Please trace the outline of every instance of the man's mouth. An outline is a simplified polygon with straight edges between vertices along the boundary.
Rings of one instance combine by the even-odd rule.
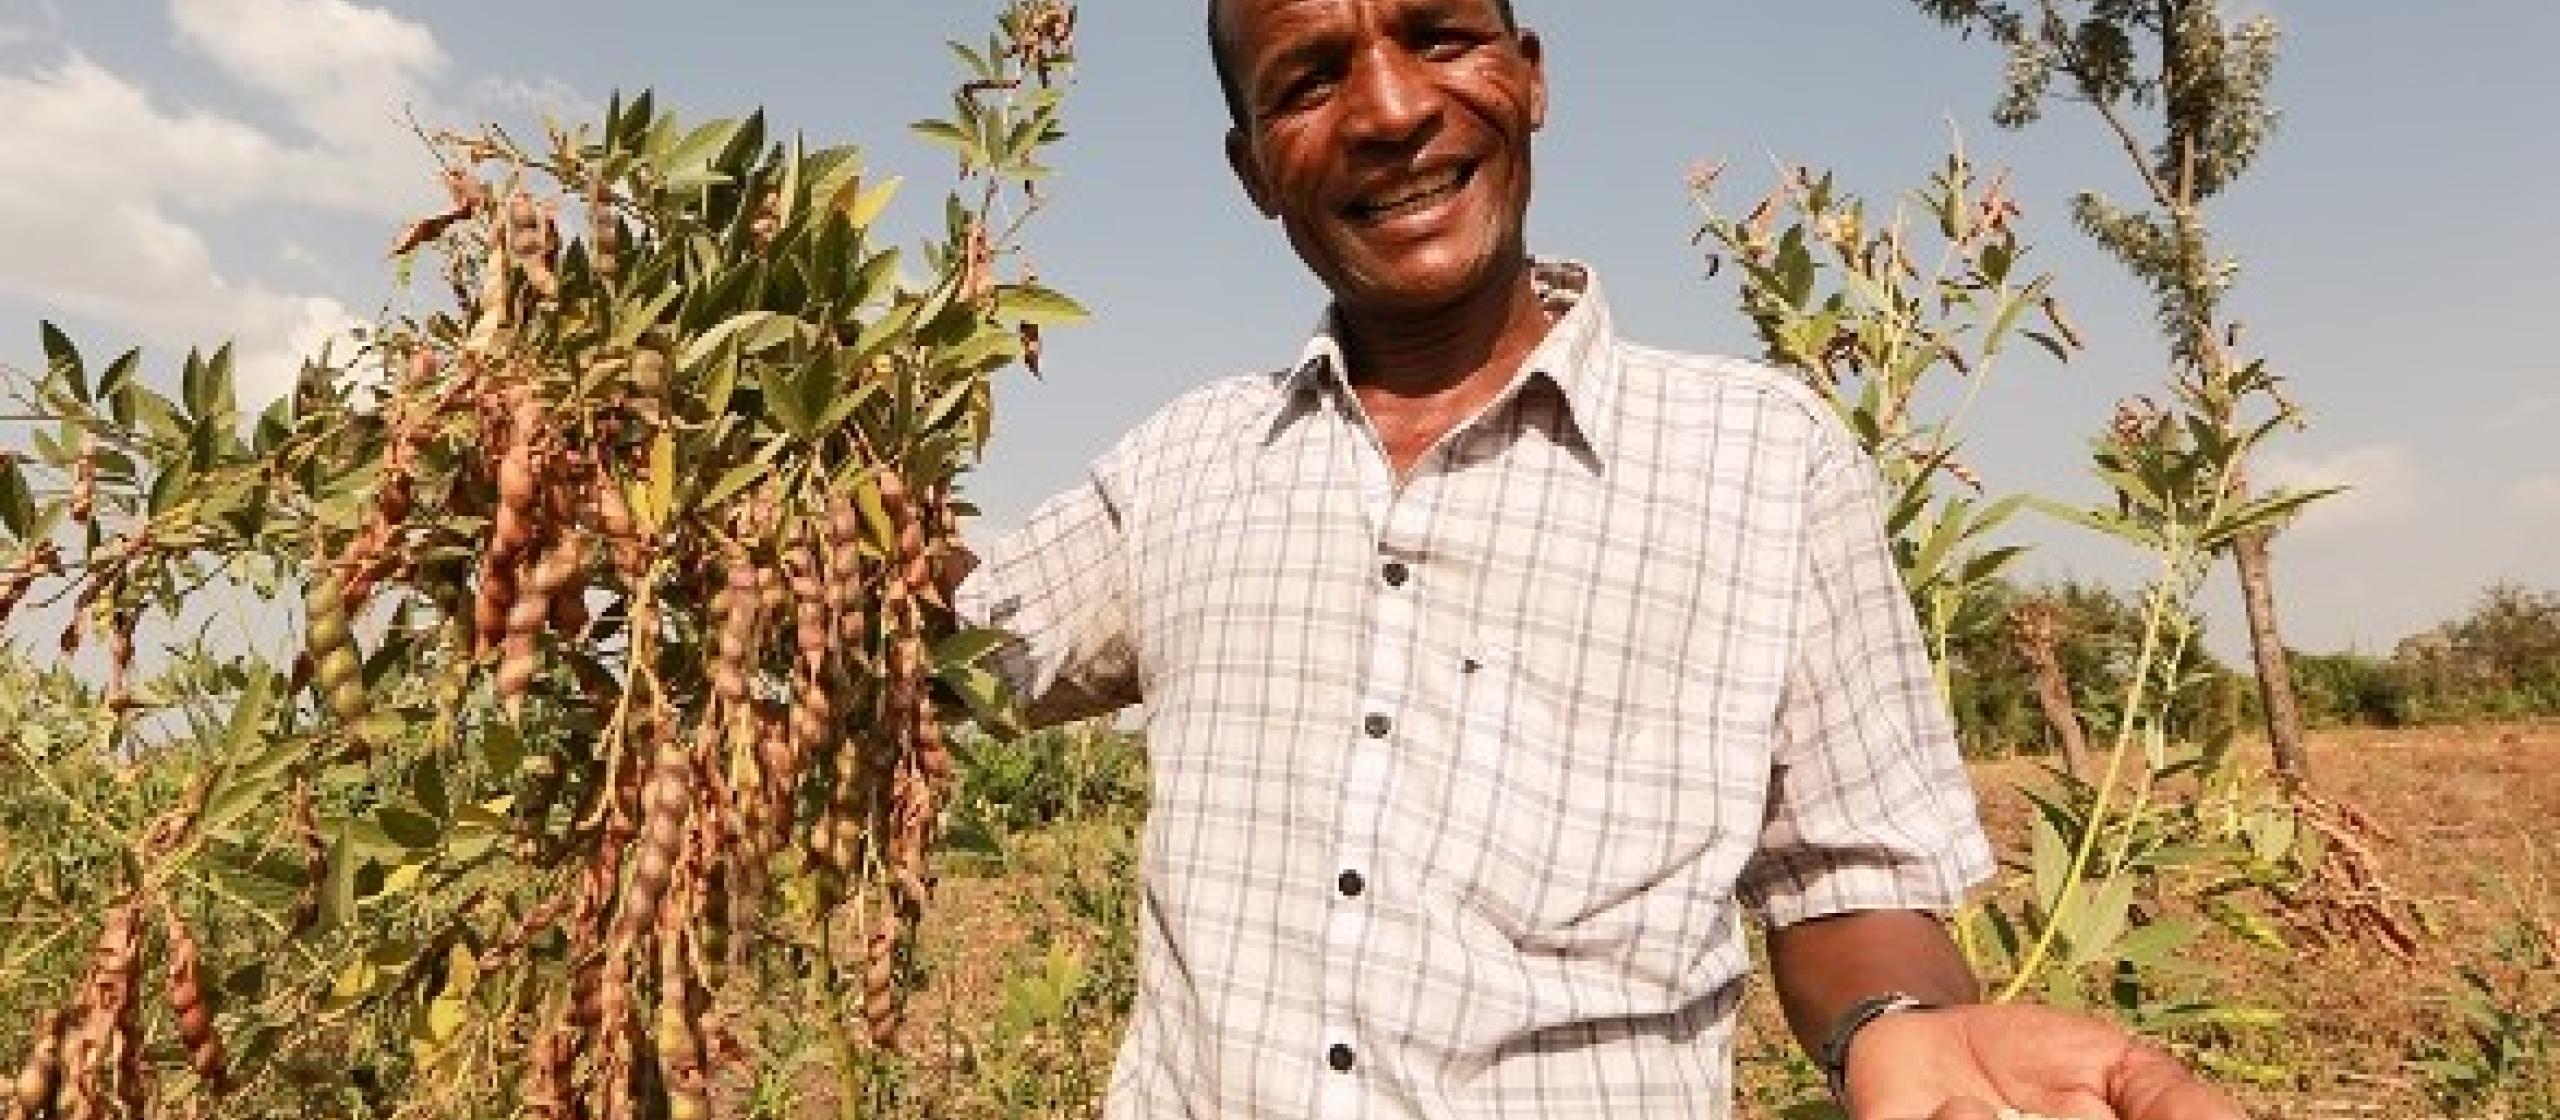
[[[1472,180],[1478,164],[1470,161],[1430,175],[1384,187],[1346,207],[1346,213],[1357,222],[1374,223],[1425,210],[1463,190]]]

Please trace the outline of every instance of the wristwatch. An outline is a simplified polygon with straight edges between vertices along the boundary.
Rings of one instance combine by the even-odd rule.
[[[1927,1002],[1901,992],[1888,992],[1864,999],[1853,1005],[1838,1019],[1815,1056],[1825,1076],[1831,1098],[1845,1113],[1848,1109],[1846,1067],[1850,1047],[1858,1032],[1878,1019],[1901,1012],[1939,1009],[1940,1005]]]

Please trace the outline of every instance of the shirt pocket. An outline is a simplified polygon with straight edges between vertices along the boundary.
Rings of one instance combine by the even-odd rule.
[[[1756,836],[1765,781],[1766,747],[1703,717],[1640,715],[1599,688],[1581,689],[1499,639],[1478,638],[1466,649],[1459,666],[1457,736],[1449,820],[1473,841],[1455,861],[1462,904],[1474,907],[1523,946],[1570,954],[1634,954],[1670,966],[1708,947],[1669,944],[1691,926],[1696,907],[1726,898]],[[1674,710],[1713,701],[1704,688],[1664,706]]]

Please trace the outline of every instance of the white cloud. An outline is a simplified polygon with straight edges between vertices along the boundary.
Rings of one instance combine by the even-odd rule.
[[[172,0],[171,15],[181,43],[206,55],[223,71],[246,86],[275,96],[294,122],[317,143],[285,152],[275,174],[294,197],[382,216],[400,216],[429,202],[431,183],[420,171],[428,162],[422,144],[401,124],[409,111],[431,121],[441,116],[429,101],[429,83],[447,67],[448,57],[427,28],[383,9],[362,7],[339,0]]]
[[[0,75],[0,142],[0,207],[0,291],[134,332],[157,346],[209,344],[236,337],[244,359],[244,398],[288,387],[294,362],[281,360],[290,343],[348,319],[345,309],[329,298],[283,291],[226,273],[189,219],[227,211],[277,192],[274,173],[285,161],[285,150],[252,127],[206,113],[162,110],[135,85],[75,53],[57,64],[22,75]]]
[[[2512,511],[2530,517],[2560,517],[2560,472],[2524,478],[2510,487],[2506,495],[2506,504]]]
[[[357,322],[340,298],[305,286],[340,284],[339,272],[297,241],[241,261],[219,260],[202,229],[251,207],[350,214],[383,221],[382,232],[441,201],[429,153],[407,125],[409,114],[431,125],[470,123],[472,110],[549,104],[569,113],[586,105],[566,83],[484,79],[458,93],[439,84],[451,62],[429,27],[388,10],[337,0],[167,0],[177,44],[210,59],[223,76],[276,103],[282,130],[187,105],[186,91],[151,88],[139,75],[115,72],[70,45],[38,48],[38,58],[0,71],[0,240],[0,293],[135,334],[158,351],[237,340],[244,400],[259,403],[290,388],[301,358]],[[0,0],[0,45],[14,37],[56,41],[59,19],[39,0],[32,21]]]
[[[2323,455],[2269,455],[2261,473],[2265,482],[2297,491],[2344,485],[2348,491],[2314,502],[2291,532],[2314,537],[2332,537],[2362,533],[2405,520],[2419,511],[2424,479],[2417,457],[2409,447],[2396,443],[2376,443],[2345,448]]]
[[[468,107],[482,114],[514,118],[551,119],[570,125],[601,120],[606,105],[555,76],[531,80],[491,75],[473,81],[466,99]]]

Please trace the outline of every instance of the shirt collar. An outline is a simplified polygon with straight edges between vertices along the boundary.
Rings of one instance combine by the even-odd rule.
[[[1556,387],[1564,398],[1569,426],[1580,437],[1582,451],[1595,470],[1606,460],[1614,434],[1613,413],[1618,376],[1614,328],[1597,273],[1587,265],[1571,260],[1543,258],[1533,262],[1533,279],[1542,302],[1555,318],[1546,335],[1524,360],[1518,378],[1520,386],[1541,377]],[[1266,440],[1308,412],[1326,378],[1340,379],[1348,365],[1337,336],[1335,310],[1328,306],[1294,364],[1279,376],[1273,415]]]

